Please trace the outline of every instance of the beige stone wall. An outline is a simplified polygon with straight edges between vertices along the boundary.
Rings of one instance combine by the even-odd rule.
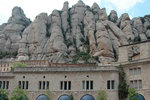
[[[145,43],[140,43],[132,45],[128,45],[119,47],[119,58],[118,62],[127,62],[128,60],[128,56],[129,48],[135,46],[139,47],[140,52],[140,56],[139,59],[145,59],[150,58],[150,51],[149,53],[150,49],[150,42],[143,42]]]
[[[143,63],[139,63],[129,64],[123,65],[126,75],[126,79],[129,86],[130,82],[130,80],[142,80],[142,88],[141,89],[137,89],[138,93],[142,94],[145,98],[145,100],[150,100],[150,75],[149,77],[150,69],[150,62],[141,62]],[[141,74],[139,75],[130,75],[129,73],[129,69],[138,68],[140,67],[141,69]]]
[[[118,100],[118,72],[116,71],[91,71],[87,72],[55,72],[37,73],[38,72],[30,73],[14,73],[14,75],[15,77],[11,79],[7,79],[10,81],[10,85],[9,87],[10,93],[18,85],[18,81],[29,81],[29,89],[25,91],[29,92],[28,93],[29,100],[34,100],[41,94],[45,94],[46,90],[39,90],[38,87],[38,82],[41,81],[49,81],[50,86],[50,91],[52,91],[53,96],[53,100],[57,100],[61,95],[66,94],[70,95],[72,93],[74,96],[75,100],[80,100],[81,97],[86,94],[90,94],[94,96],[95,100],[99,90],[106,90],[107,92],[108,100]],[[93,90],[86,90],[88,91],[82,90],[82,81],[84,80],[93,80]],[[60,90],[60,81],[71,81],[71,90]],[[115,80],[115,89],[111,90],[107,90],[107,80]],[[6,78],[2,78],[0,77],[1,80],[6,80]],[[25,76],[25,78],[22,77]],[[45,78],[42,77],[45,76]],[[66,78],[64,77],[67,76]],[[90,77],[87,77],[88,76]]]

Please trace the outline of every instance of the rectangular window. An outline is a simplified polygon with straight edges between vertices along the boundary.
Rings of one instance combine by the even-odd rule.
[[[10,88],[9,87],[9,81],[6,81],[6,89]]]
[[[21,81],[18,82],[18,87],[21,88]]]
[[[141,73],[141,68],[139,68],[137,70],[139,76]]]
[[[113,86],[115,85],[114,82],[115,84],[114,80],[111,80],[111,89],[112,89],[116,88]]]
[[[133,81],[130,81],[130,88],[133,88]]]
[[[143,88],[142,87],[142,80],[139,80],[139,89]]]
[[[5,89],[5,81],[3,81],[3,89]]]
[[[63,81],[61,81],[60,84],[60,90],[63,90]]]
[[[85,81],[82,81],[82,90],[85,90]]]
[[[133,75],[133,70],[131,69],[129,69],[129,74],[132,75]]]
[[[138,69],[134,68],[134,75],[137,75],[137,70]]]
[[[39,89],[41,89],[41,83],[43,82],[39,81]]]
[[[107,89],[110,89],[110,80],[108,80],[107,83]]]
[[[68,90],[71,90],[71,81],[68,81]]]
[[[71,81],[60,81],[60,90],[71,90]]]
[[[90,81],[90,89],[93,90],[93,81]]]
[[[0,81],[0,88],[2,88],[2,81]]]
[[[47,89],[49,89],[49,81],[47,81]]]
[[[25,83],[26,82],[22,81],[22,89],[26,88],[25,87]]]
[[[28,83],[30,82],[26,81],[26,89],[28,89]]]
[[[67,90],[67,81],[64,81],[64,90]]]
[[[89,90],[89,81],[86,81],[86,89]]]
[[[134,83],[134,88],[137,89],[137,80],[135,80]]]
[[[45,81],[43,81],[43,89],[45,89]]]

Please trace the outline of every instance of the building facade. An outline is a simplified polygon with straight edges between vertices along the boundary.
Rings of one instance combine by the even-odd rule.
[[[18,87],[18,86],[26,91],[27,91],[27,96],[28,100],[44,100],[41,98],[47,98],[47,92],[51,92],[51,95],[49,95],[52,100],[68,100],[68,98],[71,94],[74,98],[74,100],[96,100],[97,95],[100,90],[105,90],[107,95],[107,99],[110,100],[119,100],[118,97],[119,75],[119,66],[122,65],[126,74],[126,79],[127,83],[131,88],[135,88],[141,96],[140,100],[150,100],[150,80],[149,76],[150,70],[150,42],[146,41],[148,42],[144,42],[137,44],[125,45],[120,47],[119,50],[119,58],[118,62],[110,64],[97,65],[81,64],[51,64],[47,61],[21,61],[21,62],[26,64],[29,66],[23,67],[17,67],[13,69],[12,70],[10,66],[13,64],[12,62],[8,63],[4,63],[0,64],[0,88],[2,88],[9,92],[11,98],[11,94],[14,88]]]

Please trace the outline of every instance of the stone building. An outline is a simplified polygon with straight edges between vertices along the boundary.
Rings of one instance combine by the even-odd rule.
[[[108,100],[119,100],[118,97],[119,74],[119,66],[122,65],[125,71],[126,75],[127,84],[132,88],[136,88],[138,92],[140,97],[140,100],[150,100],[150,79],[149,77],[150,69],[149,65],[150,61],[150,42],[146,40],[146,42],[132,44],[130,45],[126,45],[119,47],[119,61],[111,64],[92,65],[90,64],[66,64],[54,63],[50,63],[47,61],[41,61],[43,60],[37,61],[22,61],[22,63],[24,63],[28,65],[29,66],[23,67],[17,67],[13,69],[10,68],[13,62],[0,64],[0,88],[2,88],[10,92],[10,97],[14,88],[18,86],[26,91],[27,91],[27,96],[28,100],[42,100],[48,96],[54,100],[69,100],[69,95],[73,95],[74,99],[77,100],[96,100],[97,95],[100,90],[104,90],[106,91]],[[51,91],[51,95],[47,95],[47,91]]]

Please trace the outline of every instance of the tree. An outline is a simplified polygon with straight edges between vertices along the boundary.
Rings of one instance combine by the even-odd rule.
[[[98,93],[96,100],[107,100],[107,96],[105,91],[104,90],[100,90]]]
[[[129,88],[128,91],[128,96],[129,100],[140,100],[138,94],[134,88]]]
[[[72,94],[69,95],[69,100],[74,100],[74,99]]]
[[[53,100],[52,92],[48,89],[46,92],[47,97],[48,95],[49,100]]]
[[[7,92],[2,89],[0,89],[0,100],[9,100],[8,97],[8,92]]]
[[[119,100],[126,99],[128,96],[128,86],[125,79],[126,77],[126,75],[123,69],[122,65],[120,65],[119,78]]]
[[[14,89],[12,95],[11,100],[28,100],[26,95],[27,93],[23,90],[18,87]]]

